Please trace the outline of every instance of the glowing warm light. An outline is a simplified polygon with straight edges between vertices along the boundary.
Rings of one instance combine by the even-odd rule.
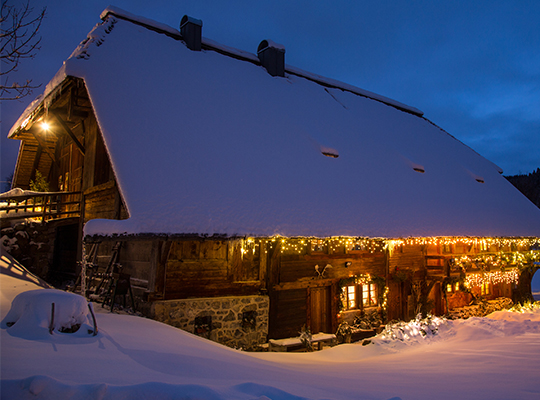
[[[51,128],[50,124],[44,121],[41,123],[41,127],[44,131],[48,132]]]
[[[519,275],[518,270],[514,269],[509,271],[503,272],[499,271],[482,273],[480,274],[470,274],[466,276],[465,284],[467,287],[471,287],[475,286],[480,287],[488,283],[496,284],[501,283],[517,283],[519,279]]]
[[[273,236],[264,238],[248,238],[243,242],[249,247],[260,246],[267,252],[279,244],[281,253],[293,252],[299,254],[312,252],[347,253],[361,251],[372,253],[381,253],[388,250],[392,253],[397,248],[409,245],[422,246],[446,246],[463,245],[470,246],[472,252],[506,252],[514,254],[514,260],[503,260],[511,264],[520,263],[524,261],[518,252],[527,251],[530,247],[540,245],[540,238],[536,237],[514,238],[447,237],[432,237],[388,239],[380,238],[350,237],[330,237],[326,238],[306,237],[291,237]],[[499,256],[483,255],[482,257],[492,264],[497,259],[503,261]],[[455,259],[456,263],[460,264],[472,261],[468,256]],[[493,260],[487,260],[491,256]]]

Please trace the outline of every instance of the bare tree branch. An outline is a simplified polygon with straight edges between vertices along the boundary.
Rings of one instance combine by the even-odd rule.
[[[22,59],[29,58],[34,58],[40,47],[41,37],[37,35],[46,12],[46,8],[44,8],[35,16],[33,16],[34,9],[30,6],[28,2],[19,8],[15,6],[8,4],[8,0],[2,0],[0,12],[0,22],[1,26],[0,35],[0,59],[1,63],[0,76],[0,100],[16,100],[31,94],[33,90],[41,85],[32,85],[31,80],[27,80],[23,83],[15,82],[10,83],[9,76],[12,72],[16,71]]]

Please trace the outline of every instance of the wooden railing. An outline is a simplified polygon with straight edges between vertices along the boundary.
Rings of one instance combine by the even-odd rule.
[[[35,192],[31,194],[26,193],[24,194],[8,196],[0,196],[0,218],[5,219],[39,218],[43,221],[62,218],[79,217],[81,212],[81,192],[51,192],[37,193]]]

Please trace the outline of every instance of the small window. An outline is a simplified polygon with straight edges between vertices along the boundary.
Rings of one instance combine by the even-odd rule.
[[[194,332],[196,335],[208,338],[212,330],[212,317],[210,316],[197,316],[199,317],[195,317],[194,326]]]
[[[447,284],[446,289],[447,292],[450,293],[454,293],[459,292],[459,282],[457,282],[453,284]]]
[[[347,286],[347,307],[348,309],[352,309],[356,308],[356,286],[352,285],[351,286]]]
[[[491,294],[491,287],[490,283],[487,283],[485,282],[480,285],[481,291],[481,295],[487,295]]]
[[[321,153],[325,156],[333,158],[337,158],[339,157],[339,153],[336,149],[328,147],[322,146],[320,146]]]
[[[362,302],[364,307],[376,306],[377,304],[377,289],[376,284],[372,283],[368,284],[366,284],[362,285],[362,296],[363,302]]]
[[[311,251],[314,252],[324,252],[325,250],[324,241],[322,240],[312,240],[311,243]]]
[[[244,311],[242,314],[242,328],[245,330],[254,330],[256,327],[256,322],[257,312],[255,311]]]
[[[373,283],[368,283],[370,284],[344,286],[342,290],[342,300],[344,309],[348,310],[359,309],[363,309],[366,307],[378,306],[378,294],[377,285]]]

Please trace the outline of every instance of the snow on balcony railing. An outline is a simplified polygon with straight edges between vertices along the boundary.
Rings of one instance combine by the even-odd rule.
[[[5,220],[30,218],[39,219],[46,221],[54,219],[73,217],[79,217],[81,209],[81,192],[74,191],[68,192],[41,192],[27,191],[17,188],[1,194],[0,195],[0,217]]]

